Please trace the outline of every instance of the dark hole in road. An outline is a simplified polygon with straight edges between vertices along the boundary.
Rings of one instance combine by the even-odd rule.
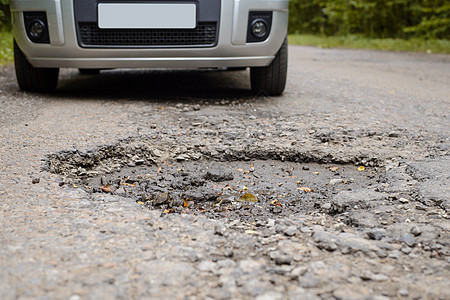
[[[82,186],[91,193],[108,193],[135,199],[139,204],[147,206],[152,209],[160,209],[162,213],[183,213],[200,214],[213,218],[225,217],[253,222],[277,216],[288,216],[295,213],[312,213],[322,209],[327,200],[342,191],[349,191],[359,187],[366,187],[378,181],[378,175],[375,168],[362,170],[353,165],[342,165],[286,162],[275,160],[232,161],[227,162],[204,159],[196,161],[186,161],[128,167],[123,167],[118,171],[110,174],[87,177],[81,181]]]

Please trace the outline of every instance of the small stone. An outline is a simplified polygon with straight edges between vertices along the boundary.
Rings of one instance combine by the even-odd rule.
[[[202,177],[206,180],[210,180],[216,182],[220,182],[232,180],[235,178],[231,172],[227,172],[220,170],[210,170],[206,172],[206,174]]]
[[[162,193],[158,193],[155,197],[154,201],[154,205],[161,205],[167,203],[169,199],[169,194],[166,192]]]
[[[331,179],[329,183],[331,185],[335,185],[343,182],[343,180],[339,178],[337,179]]]
[[[338,247],[335,240],[328,235],[328,234],[320,232],[314,232],[313,239],[316,245],[319,249],[323,249],[328,251],[331,252],[336,251]]]
[[[328,202],[328,203],[323,204],[321,207],[322,209],[326,210],[330,210],[332,206],[332,204]]]
[[[374,228],[372,229],[366,233],[369,238],[373,240],[380,240],[384,237],[386,236],[386,231],[384,229],[380,228]]]
[[[178,161],[183,161],[191,159],[189,158],[191,157],[187,154],[181,154],[176,157],[174,158]]]
[[[408,254],[406,255],[410,254],[412,249],[410,247],[406,246],[402,248],[401,251],[402,252],[405,254]]]
[[[383,274],[373,274],[371,278],[373,281],[380,282],[389,280],[389,277]]]
[[[388,133],[388,136],[391,137],[399,137],[400,135],[400,133],[396,131],[392,131]]]
[[[273,251],[269,253],[269,257],[273,260],[274,260],[277,265],[290,265],[292,260],[290,256],[285,253],[283,253],[279,251]]]
[[[393,250],[389,255],[390,258],[396,259],[400,259],[401,255],[401,252],[397,250]]]
[[[310,227],[304,226],[300,228],[300,231],[303,233],[310,233],[312,230]]]
[[[411,234],[407,233],[402,235],[402,240],[406,245],[410,247],[414,247],[415,243],[416,243],[415,239]]]
[[[408,203],[409,201],[409,200],[405,198],[401,198],[398,200],[402,203]]]
[[[82,176],[87,175],[87,170],[83,168],[79,167],[77,170],[77,174],[78,176]]]
[[[40,182],[40,178],[36,177],[32,179],[32,183],[35,184],[39,183]]]
[[[308,270],[309,269],[305,266],[300,266],[293,269],[290,274],[290,278],[295,280],[296,279],[299,277],[303,276]]]
[[[153,149],[152,154],[153,152],[153,155],[157,157],[161,157],[163,155],[161,151],[157,149]]]
[[[405,288],[401,288],[398,290],[398,294],[403,297],[407,297],[409,295],[409,291]]]
[[[421,235],[422,231],[420,228],[421,227],[415,226],[413,227],[412,227],[410,231],[412,235],[413,234],[414,236],[418,236]]]
[[[226,227],[221,223],[216,223],[214,226],[214,230],[215,234],[220,236],[224,236],[226,232]]]
[[[291,236],[289,237],[296,235],[297,231],[297,227],[295,225],[291,225],[293,226],[290,226],[284,229],[284,234],[287,236]]]
[[[360,278],[365,281],[367,281],[372,280],[372,276],[375,275],[369,270],[367,270],[363,272],[364,273],[360,275]]]

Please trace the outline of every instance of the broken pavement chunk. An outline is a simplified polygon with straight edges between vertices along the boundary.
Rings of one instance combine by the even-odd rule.
[[[204,176],[202,177],[206,180],[217,182],[229,181],[234,179],[234,177],[232,173],[228,171],[224,171],[219,169],[215,169],[213,170],[208,170]]]

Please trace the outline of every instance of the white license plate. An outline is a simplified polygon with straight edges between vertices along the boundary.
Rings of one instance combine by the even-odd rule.
[[[165,28],[180,29],[180,28],[191,29],[196,27],[196,5],[192,3],[190,4],[155,4],[157,3],[136,4],[138,3],[126,4],[99,3],[98,6],[98,27],[105,29],[110,28],[161,29]]]

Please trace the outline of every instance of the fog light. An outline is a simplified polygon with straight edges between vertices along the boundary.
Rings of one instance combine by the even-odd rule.
[[[30,33],[30,34],[33,38],[40,39],[42,38],[45,33],[46,29],[45,24],[40,20],[36,19],[31,22]]]
[[[257,38],[261,38],[265,36],[267,32],[267,24],[264,20],[258,19],[254,21],[253,22],[251,26],[251,31],[253,35]]]
[[[47,23],[47,19],[46,12],[24,12],[24,17],[26,32],[27,35],[30,40],[35,43],[50,43],[49,32]]]
[[[273,11],[250,11],[248,20],[247,39],[247,43],[262,42],[266,40],[269,37],[271,30]]]

